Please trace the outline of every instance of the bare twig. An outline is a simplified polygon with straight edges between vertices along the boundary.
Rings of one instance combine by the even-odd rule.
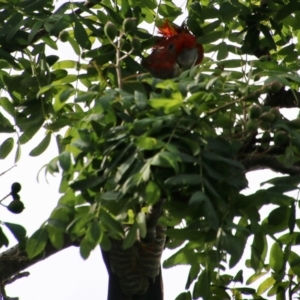
[[[7,170],[1,173],[0,172],[0,176],[2,176],[11,170],[15,167],[17,166],[15,165],[13,166]]]

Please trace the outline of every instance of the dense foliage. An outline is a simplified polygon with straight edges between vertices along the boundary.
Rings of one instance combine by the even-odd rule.
[[[297,218],[298,200],[284,194],[297,189],[300,182],[300,119],[289,121],[281,113],[279,107],[299,107],[299,59],[300,49],[297,38],[300,32],[300,6],[297,0],[254,1],[218,0],[187,1],[187,26],[204,47],[205,57],[202,64],[184,72],[177,78],[166,80],[153,79],[140,65],[140,59],[153,44],[156,38],[140,26],[143,21],[153,26],[164,18],[174,22],[184,11],[169,0],[111,0],[65,3],[54,11],[53,1],[0,0],[0,86],[2,90],[0,101],[0,132],[9,135],[1,145],[0,158],[5,159],[11,151],[15,153],[16,161],[23,158],[20,149],[39,131],[45,131],[45,138],[31,151],[30,156],[38,156],[46,150],[50,143],[57,143],[59,151],[45,167],[47,173],[61,173],[60,191],[62,195],[50,217],[26,242],[27,255],[31,260],[40,255],[51,244],[58,250],[73,242],[80,242],[80,254],[85,258],[99,244],[104,249],[110,249],[110,238],[124,237],[123,224],[132,224],[123,245],[126,249],[133,244],[138,233],[145,236],[145,218],[148,206],[164,198],[164,214],[159,223],[168,226],[168,248],[182,247],[163,264],[165,268],[181,264],[191,265],[185,291],[176,299],[267,299],[274,294],[279,299],[291,299],[299,294],[300,257],[294,249],[300,242],[300,224]],[[247,186],[246,172],[263,168],[268,168],[278,172],[278,177],[267,182],[272,186],[247,196],[240,193]],[[61,60],[58,40],[71,44],[77,60]],[[25,230],[20,225],[2,222],[2,226],[7,226],[24,248]],[[239,263],[249,242],[251,243],[250,256],[241,264],[241,271],[232,275],[229,270]],[[272,203],[275,207],[265,219],[261,219],[261,209]],[[246,286],[263,276],[265,280],[256,289]],[[0,246],[8,246],[8,241],[4,233],[0,231]],[[243,266],[250,268],[253,275],[249,278],[243,278]],[[0,272],[2,284],[10,273]],[[57,55],[49,55],[47,51],[49,47],[57,51]],[[104,28],[108,21],[117,27]]]

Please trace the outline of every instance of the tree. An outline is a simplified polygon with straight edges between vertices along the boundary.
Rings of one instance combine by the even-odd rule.
[[[28,239],[22,225],[1,222],[18,238],[19,244],[2,253],[2,258],[9,253],[14,255],[14,260],[1,260],[0,279],[3,293],[5,284],[27,267],[67,247],[78,245],[82,258],[88,258],[90,251],[99,245],[108,252],[112,243],[121,239],[123,248],[131,249],[138,236],[146,238],[148,209],[163,201],[163,215],[159,221],[160,226],[167,226],[168,241],[166,247],[180,250],[162,264],[167,267],[183,264],[191,266],[185,290],[176,299],[265,299],[274,295],[279,299],[290,299],[298,294],[300,273],[299,264],[300,258],[295,249],[299,242],[298,200],[285,194],[289,191],[298,190],[300,179],[299,155],[300,147],[300,119],[289,120],[282,115],[280,108],[299,108],[299,49],[298,40],[300,7],[298,1],[187,1],[187,26],[203,45],[206,55],[203,63],[181,73],[178,78],[163,80],[152,78],[140,65],[139,60],[154,43],[156,39],[139,25],[144,21],[151,24],[164,18],[173,21],[184,12],[170,1],[94,1],[66,3],[54,11],[53,1],[14,1],[1,1],[0,56],[0,87],[5,93],[0,96],[0,133],[9,135],[0,146],[0,158],[5,159],[10,152],[15,152],[16,162],[21,158],[21,148],[38,132],[45,130],[45,138],[31,151],[30,156],[38,156],[52,143],[57,143],[58,153],[44,166],[47,173],[61,175],[60,191],[62,195],[48,220]],[[266,168],[277,172],[277,176],[266,183],[272,185],[246,197],[241,192],[247,185],[246,172]],[[79,60],[61,60],[58,55],[48,55],[47,47],[58,50],[57,40],[70,43]],[[270,204],[275,205],[267,217],[262,220],[261,211]],[[244,265],[252,270],[252,276],[245,282],[243,276]],[[1,229],[0,236],[1,247],[9,245],[7,238]],[[246,286],[263,276],[265,280],[256,288]],[[250,257],[242,258],[247,242],[251,242]],[[230,268],[241,262],[241,270],[236,274],[230,274]],[[16,201],[20,201],[14,189],[10,195]],[[129,230],[128,234],[124,234],[124,223]]]

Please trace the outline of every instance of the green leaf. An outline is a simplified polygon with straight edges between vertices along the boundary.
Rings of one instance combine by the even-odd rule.
[[[193,298],[199,299],[198,298],[202,297],[203,300],[209,300],[210,298],[210,283],[211,279],[210,276],[210,272],[207,270],[203,270],[200,275],[197,282],[195,284],[193,291]]]
[[[254,239],[252,244],[251,255],[251,266],[258,274],[264,265],[264,260],[266,255],[267,249],[267,245],[266,238],[261,232],[257,232],[254,236]]]
[[[44,250],[47,243],[48,237],[48,232],[46,228],[40,228],[29,238],[26,247],[26,251],[28,255],[29,258],[31,259],[35,257],[41,253]]]
[[[278,286],[276,294],[276,300],[286,300],[286,289],[284,287],[280,286]]]
[[[87,259],[89,256],[91,252],[95,247],[95,245],[89,241],[89,239],[85,237],[81,240],[80,245],[80,254],[83,259]]]
[[[258,274],[256,274],[256,273],[250,276],[246,282],[247,286],[248,285],[252,283],[259,279],[265,275],[269,273],[266,272],[262,272]]]
[[[197,39],[197,42],[201,44],[210,44],[214,42],[215,42],[223,37],[223,31],[215,31],[213,32],[202,36]]]
[[[58,49],[56,42],[50,38],[50,36],[45,35],[44,37],[43,35],[41,39],[45,42],[46,46],[47,45],[51,48],[55,50],[59,50]]]
[[[105,193],[101,194],[101,199],[107,201],[116,201],[120,199],[123,195],[122,193],[115,191],[109,191],[107,192],[103,192]]]
[[[54,223],[50,223],[48,227],[47,225],[48,236],[49,234],[49,239],[53,246],[57,249],[62,249],[64,245],[64,232],[50,225]],[[65,225],[64,227],[66,227]]]
[[[119,222],[109,213],[102,209],[100,213],[100,220],[105,227],[111,230],[113,234],[116,234],[120,236],[123,234],[123,228]]]
[[[13,148],[14,144],[14,139],[12,138],[8,138],[1,144],[0,149],[0,159],[5,159],[9,154]]]
[[[288,227],[291,234],[295,231],[294,230],[296,223],[296,210],[295,203],[292,203],[291,206],[288,222]]]
[[[296,188],[300,182],[300,175],[297,175],[293,176],[288,176],[280,177],[276,177],[272,179],[261,183],[261,187],[262,186],[265,184],[271,184],[275,186],[284,185],[290,185]]]
[[[219,61],[224,59],[228,56],[228,52],[227,45],[225,42],[221,42],[218,46],[219,50],[217,56],[217,60],[219,60]]]
[[[178,175],[171,177],[165,181],[165,184],[168,185],[197,185],[201,186],[202,181],[202,177],[201,175],[193,174],[182,174]]]
[[[102,238],[100,242],[100,244],[101,248],[105,251],[109,251],[111,247],[111,242],[106,233],[104,233]]]
[[[86,234],[86,238],[96,247],[96,245],[98,245],[101,240],[103,234],[101,226],[99,222],[95,221],[94,221],[89,224]]]
[[[192,300],[190,292],[188,291],[189,292],[184,292],[177,296],[175,300]]]
[[[300,256],[293,251],[290,251],[288,258],[288,261],[292,271],[296,276],[300,277]]]
[[[107,11],[109,17],[112,18],[113,21],[117,24],[122,25],[123,21],[123,19],[119,13],[117,13],[112,9],[106,5],[100,2],[100,3],[97,4],[101,6]]]
[[[32,126],[25,130],[23,134],[21,136],[19,140],[20,144],[24,144],[31,140],[34,135],[38,132],[41,127],[43,123],[43,121],[39,122],[38,120],[34,120]]]
[[[38,156],[44,152],[48,147],[50,143],[52,134],[50,133],[52,132],[48,132],[42,141],[29,153],[29,155],[35,157],[33,156]]]
[[[198,259],[202,259],[201,258],[197,256],[197,254],[192,250],[194,249],[189,249],[186,247],[179,249],[175,254],[174,254],[163,262],[163,266],[164,268],[168,268],[173,267],[177,265],[191,265],[199,263]]]
[[[276,241],[272,246],[270,253],[270,267],[275,271],[273,272],[279,273],[281,270],[283,266],[284,262],[283,260],[284,258],[283,252],[281,247]]]
[[[31,43],[33,39],[36,35],[39,30],[40,30],[43,25],[43,21],[42,20],[38,20],[40,21],[35,22],[33,26],[32,26],[28,36],[28,44],[32,44]]]
[[[137,137],[134,142],[137,147],[141,150],[148,150],[159,149],[163,147],[165,145],[161,141],[151,137],[140,136],[142,137]]]
[[[289,16],[293,13],[298,10],[299,4],[297,1],[292,1],[288,3],[287,4],[283,3],[281,8],[278,10],[277,11],[276,16],[275,14],[274,21],[275,19],[277,23],[278,22],[284,19]]]
[[[84,190],[95,187],[96,186],[100,184],[105,180],[103,177],[99,176],[91,176],[91,177],[84,179],[73,182],[75,183],[70,184],[70,187],[75,190]]]
[[[243,284],[244,280],[243,277],[243,270],[239,270],[238,272],[233,279],[234,282],[239,282]]]
[[[16,224],[7,222],[3,222],[3,224],[7,227],[17,240],[20,243],[24,242],[26,235],[26,230],[23,226]]]
[[[185,289],[189,289],[191,284],[192,284],[197,277],[199,273],[200,269],[200,265],[197,264],[193,264],[190,269],[186,284]]]
[[[153,165],[163,167],[169,167],[173,168],[176,173],[179,173],[179,166],[178,161],[180,161],[179,156],[179,155],[165,151],[161,151],[151,159],[151,165]]]
[[[75,54],[79,56],[81,53],[80,48],[77,42],[71,37],[70,38],[69,36],[68,41],[72,47],[75,53]]]
[[[272,225],[276,225],[280,224],[285,221],[287,220],[288,207],[286,206],[281,206],[275,209],[269,214],[268,219],[268,224]]]
[[[10,100],[6,97],[1,97],[0,100],[0,104],[4,109],[7,112],[13,117],[15,117],[15,110],[14,106]]]
[[[138,234],[137,236],[138,227],[137,223],[134,223],[130,228],[128,232],[126,233],[125,238],[122,245],[123,249],[127,249],[131,247],[135,242],[137,238]]]
[[[90,49],[91,47],[91,43],[89,39],[89,38],[85,29],[81,23],[78,19],[75,19],[75,23],[74,34],[76,40],[81,47],[81,48],[86,49]]]
[[[19,143],[18,142],[16,151],[15,156],[14,163],[17,163],[19,160],[21,156],[21,147]]]
[[[173,99],[159,98],[157,99],[151,99],[148,101],[149,105],[156,109],[163,109],[163,111],[167,114],[178,112],[183,103],[183,101],[181,98]]]
[[[58,158],[60,166],[65,172],[66,170],[66,172],[70,170],[71,166],[71,156],[69,152],[65,151],[61,153]]]
[[[198,205],[202,203],[204,201],[209,201],[209,197],[208,199],[207,195],[200,191],[198,191],[194,193],[191,197],[189,201],[189,205],[193,206],[194,205]]]
[[[266,26],[262,24],[260,24],[260,29],[261,31],[264,35],[266,39],[267,40],[270,47],[271,48],[275,50],[276,50],[276,45],[273,39],[273,38],[270,33],[270,29]]]
[[[268,277],[270,278],[265,279],[259,286],[257,290],[257,295],[259,296],[263,294],[265,292],[270,288],[271,288],[274,283],[275,285],[276,280],[272,277]]]
[[[161,16],[171,18],[175,18],[182,14],[181,8],[180,8],[176,6],[171,2],[165,2],[165,4],[160,4],[158,7],[158,12]]]
[[[146,200],[149,205],[152,205],[156,203],[161,197],[161,192],[159,186],[153,181],[149,181],[147,185],[145,190]]]
[[[2,29],[3,30],[7,30],[6,41],[9,41],[17,32],[20,28],[23,22],[23,15],[20,13],[15,13],[8,21]]]

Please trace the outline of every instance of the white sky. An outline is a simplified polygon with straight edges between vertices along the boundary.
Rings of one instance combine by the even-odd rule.
[[[106,300],[108,278],[99,249],[95,249],[88,260],[84,261],[80,256],[78,248],[74,247],[60,252],[44,261],[40,262],[28,269],[30,276],[17,281],[5,288],[9,297],[18,297],[22,300],[77,300],[81,299],[100,300]],[[33,158],[27,154],[44,138],[42,131],[28,143],[22,147],[22,158],[16,167],[0,178],[1,193],[0,198],[9,193],[11,184],[16,181],[22,183],[21,198],[25,204],[26,209],[19,215],[10,214],[4,207],[0,207],[1,213],[1,221],[11,222],[23,225],[30,236],[47,218],[59,199],[58,188],[60,180],[59,176],[55,177],[47,176],[48,184],[45,180],[44,173],[40,174],[40,183],[36,180],[38,172],[42,166],[57,154],[56,145],[54,139],[46,152],[40,156]],[[184,290],[189,268],[180,266],[179,267],[163,270],[163,274],[166,300],[175,299],[178,294]],[[261,171],[248,173],[249,187],[246,193],[252,193],[259,188],[259,183],[275,176],[271,171]],[[66,44],[59,43],[59,50],[56,54],[63,59],[70,59],[71,54],[76,59],[70,47]],[[11,153],[7,159],[0,161],[0,173],[10,168],[14,163],[14,153]],[[163,255],[164,259],[171,255],[172,251],[166,250]],[[178,25],[185,19],[185,14],[176,20]],[[1,134],[0,145],[8,136]],[[185,2],[181,0],[175,1],[180,6]],[[57,6],[61,5],[65,0],[57,1]],[[11,238],[10,248],[16,242]],[[248,276],[244,272],[244,277],[246,280]],[[253,274],[250,270],[248,275]],[[293,117],[296,117],[296,112]]]

